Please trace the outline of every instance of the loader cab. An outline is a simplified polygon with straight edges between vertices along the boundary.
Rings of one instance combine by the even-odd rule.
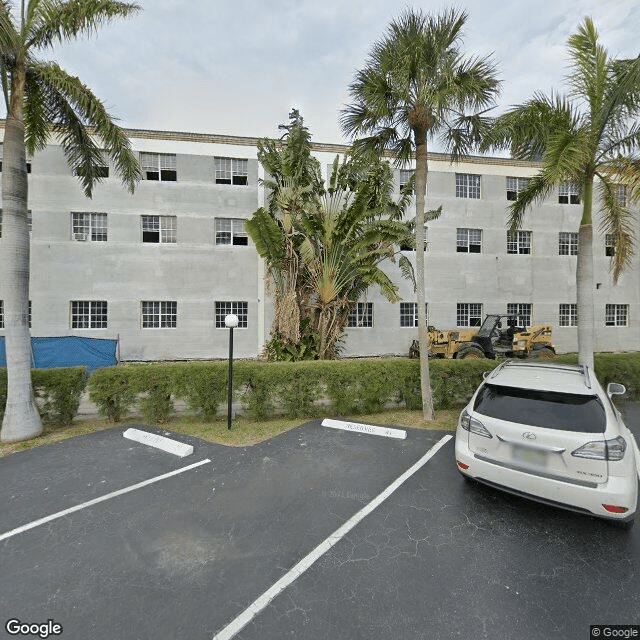
[[[522,329],[517,326],[517,316],[513,315],[488,314],[482,324],[477,334],[473,339],[482,349],[486,357],[493,358],[497,355],[512,351],[514,335]]]

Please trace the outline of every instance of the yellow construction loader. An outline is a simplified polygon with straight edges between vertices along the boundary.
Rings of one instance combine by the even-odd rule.
[[[518,325],[518,317],[513,315],[488,314],[479,329],[459,330],[440,330],[429,326],[429,357],[465,359],[470,358],[481,359],[479,358],[513,357],[547,359],[555,357],[555,347],[551,340],[552,326],[547,324],[537,324],[527,328]],[[410,356],[419,356],[418,340],[414,340],[410,350]]]

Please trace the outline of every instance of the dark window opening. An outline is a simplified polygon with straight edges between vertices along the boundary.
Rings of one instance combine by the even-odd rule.
[[[246,175],[234,175],[232,184],[234,185],[245,186],[248,184],[247,177]]]
[[[160,231],[146,230],[143,233],[143,242],[156,243],[160,243]]]
[[[152,171],[148,170],[144,172],[145,174],[145,179],[148,180],[157,181],[160,179],[160,175],[158,171]]]
[[[218,184],[232,184],[231,179],[227,178],[216,178],[215,183]]]
[[[517,192],[512,190],[507,190],[507,200],[512,201],[518,200],[517,199]]]
[[[177,171],[175,170],[162,169],[160,173],[161,180],[164,181],[177,181]]]

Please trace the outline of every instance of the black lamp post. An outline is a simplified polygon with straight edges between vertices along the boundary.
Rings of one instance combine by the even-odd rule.
[[[232,413],[233,380],[233,329],[238,326],[239,320],[236,314],[230,314],[225,317],[225,326],[229,328],[230,331],[229,336],[229,362],[228,385],[228,412],[227,421],[229,430],[231,429]]]

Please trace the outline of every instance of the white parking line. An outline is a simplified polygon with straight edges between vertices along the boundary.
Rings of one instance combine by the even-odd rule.
[[[2,534],[0,534],[0,541],[10,538],[16,535],[70,514],[80,510],[110,499],[133,491],[165,479],[185,472],[211,462],[210,458],[201,461],[144,481],[77,505],[34,521]]]
[[[385,500],[409,478],[428,462],[453,436],[447,434],[437,443],[419,460],[373,500],[364,507],[288,571],[285,575],[259,597],[231,622],[214,636],[212,640],[230,640],[239,632],[279,594],[291,584],[329,550],[352,529]]]

